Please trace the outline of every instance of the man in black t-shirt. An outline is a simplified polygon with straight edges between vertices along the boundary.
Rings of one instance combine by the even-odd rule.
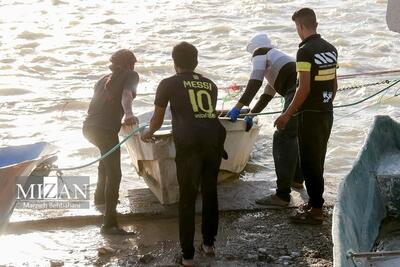
[[[193,266],[194,248],[193,244],[195,229],[195,202],[198,190],[201,184],[202,198],[202,228],[203,242],[200,248],[205,254],[214,255],[214,243],[218,227],[217,178],[223,152],[223,146],[226,134],[225,128],[221,124],[216,114],[217,88],[213,82],[194,71],[197,65],[197,49],[189,43],[181,42],[173,48],[172,54],[176,75],[172,76],[161,81],[156,91],[154,115],[151,119],[149,129],[142,136],[142,140],[146,142],[150,141],[155,133],[162,125],[167,104],[170,103],[173,134],[176,150],[176,165],[180,196],[179,203],[179,230],[182,253],[182,265],[187,266]]]
[[[83,124],[83,133],[86,138],[99,149],[102,156],[106,155],[105,154],[119,143],[118,132],[120,131],[122,118],[124,124],[131,125],[138,122],[132,111],[132,102],[136,95],[136,90],[139,80],[139,75],[134,69],[136,58],[133,52],[127,49],[121,49],[114,53],[110,59],[111,63],[110,67],[111,73],[101,77],[94,87],[94,93],[90,103],[86,119]],[[106,234],[123,235],[132,234],[119,227],[117,220],[117,206],[119,195],[119,190],[121,179],[120,149],[118,149],[99,162],[97,184],[94,196],[94,201],[96,206],[104,206],[104,211],[103,224],[101,228],[101,233]]]
[[[323,39],[316,33],[317,23],[315,14],[312,9],[306,8],[302,8],[294,13],[292,19],[296,24],[298,34],[302,41],[299,45],[299,49],[297,53],[296,66],[299,79],[299,84],[295,96],[287,110],[280,116],[276,119],[275,124],[278,129],[282,129],[293,115],[298,111],[299,121],[299,145],[301,168],[303,172],[306,186],[309,197],[309,201],[304,205],[303,211],[290,218],[293,223],[321,224],[323,221],[323,215],[322,208],[324,201],[323,197],[324,185],[323,171],[327,146],[330,135],[333,122],[333,107],[332,103],[336,93],[337,87],[337,78],[336,73],[338,52],[335,47]]]

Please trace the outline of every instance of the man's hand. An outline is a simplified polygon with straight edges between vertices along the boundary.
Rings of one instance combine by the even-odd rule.
[[[141,139],[142,141],[147,143],[152,142],[156,139],[155,138],[153,134],[153,133],[148,130],[147,130],[141,135]]]
[[[132,125],[139,124],[139,120],[136,116],[132,116],[134,117],[125,118],[123,124],[124,125]]]
[[[240,109],[236,108],[238,107],[234,107],[227,113],[227,117],[229,117],[231,122],[235,122],[236,121],[240,114]]]
[[[275,120],[274,125],[279,130],[283,130],[290,119],[291,117],[292,116],[288,115],[286,112],[282,114]]]

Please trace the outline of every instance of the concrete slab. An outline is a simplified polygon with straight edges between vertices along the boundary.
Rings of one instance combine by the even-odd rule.
[[[218,187],[219,209],[221,211],[235,211],[252,210],[265,209],[265,207],[260,205],[255,204],[255,200],[275,192],[275,181],[244,181],[239,179],[220,184]],[[156,197],[152,194],[150,190],[146,188],[129,190],[128,193],[129,205],[133,214],[141,214],[145,215],[154,214],[158,214],[168,216],[176,216],[178,204],[167,205],[163,205],[159,203]],[[301,190],[292,191],[292,200],[289,208],[297,207],[308,199],[307,194],[305,189]],[[196,204],[196,212],[201,214],[201,195],[199,194]],[[335,199],[328,197],[326,201],[327,205],[333,205]]]
[[[274,180],[264,181],[246,181],[239,179],[229,181],[218,185],[219,202],[219,211],[241,211],[262,210],[267,207],[255,204],[255,200],[275,192],[275,188],[276,184]],[[117,207],[119,223],[126,223],[138,220],[153,220],[159,218],[170,218],[178,216],[178,204],[166,205],[161,205],[149,188],[141,188],[137,189],[128,190],[126,194],[121,195],[120,199],[121,203]],[[78,227],[90,224],[101,224],[102,220],[102,212],[92,205],[90,209],[80,210],[72,210],[61,212],[56,216],[47,214],[46,212],[35,212],[17,221],[10,222],[6,230],[8,233],[25,231],[29,229],[45,229],[57,227]],[[301,190],[292,191],[292,200],[289,208],[295,208],[304,202],[308,199],[307,194],[305,189]],[[334,191],[335,183],[328,183],[327,192],[325,196],[326,206],[333,206],[335,199]],[[201,197],[199,193],[196,205],[196,213],[201,214]]]

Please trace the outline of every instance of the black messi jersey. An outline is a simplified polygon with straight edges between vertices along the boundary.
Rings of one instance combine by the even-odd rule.
[[[174,75],[161,81],[157,89],[154,105],[165,108],[169,101],[171,110],[173,134],[175,143],[182,145],[203,144],[219,144],[220,138],[226,131],[219,121],[216,113],[217,93],[217,86],[210,80],[197,73],[191,72],[187,72]]]
[[[296,68],[297,72],[304,71],[310,72],[310,93],[300,108],[301,111],[309,110],[328,111],[332,111],[333,105],[332,106],[334,85],[336,77],[336,69],[338,65],[337,62],[338,54],[336,48],[325,40],[321,38],[319,34],[311,35],[299,44],[299,49],[297,53],[296,64]]]

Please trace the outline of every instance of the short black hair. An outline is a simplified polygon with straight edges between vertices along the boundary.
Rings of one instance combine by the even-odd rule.
[[[193,70],[197,67],[198,61],[198,51],[195,46],[187,42],[180,42],[179,44],[175,45],[172,51],[172,57],[174,61],[174,63],[177,67],[185,69]]]
[[[294,12],[294,13],[292,16],[292,20],[295,22],[299,23],[307,28],[311,29],[315,29],[317,26],[316,14],[315,13],[312,9],[308,8],[302,8],[298,10]]]

